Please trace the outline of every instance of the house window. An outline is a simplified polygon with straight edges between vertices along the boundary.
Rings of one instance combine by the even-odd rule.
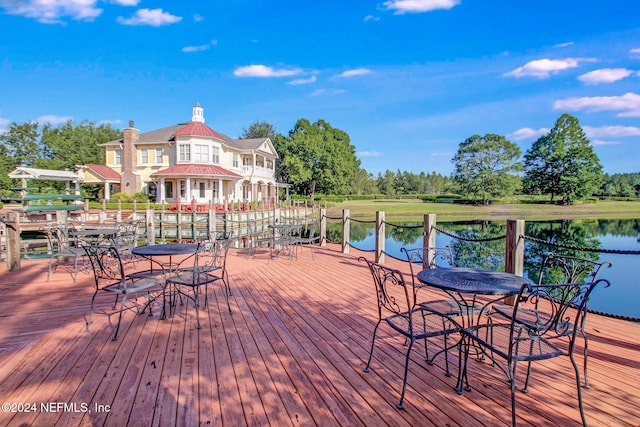
[[[122,165],[122,149],[115,149],[114,152],[114,165]]]
[[[183,144],[179,146],[179,160],[182,161],[191,161],[191,157],[190,146],[189,144]]]
[[[163,163],[164,149],[162,148],[155,148],[155,163],[157,164],[161,164]]]
[[[208,162],[209,156],[209,146],[207,145],[197,144],[195,145],[194,156],[194,161],[197,162],[204,163]]]
[[[249,166],[251,165],[251,161],[250,157],[246,156],[243,156],[243,166]]]
[[[180,181],[179,182],[179,187],[180,197],[182,198],[186,198],[186,181],[182,180]]]
[[[238,153],[233,153],[233,166],[234,168],[238,168],[239,166],[239,158]]]
[[[202,200],[203,199],[206,197],[206,187],[205,182],[199,182],[199,196]]]
[[[148,148],[142,148],[140,151],[140,163],[143,164],[148,164],[149,162],[149,155]]]
[[[213,151],[212,152],[212,163],[216,164],[220,164],[220,148],[216,146],[212,147]]]
[[[165,199],[170,199],[174,197],[173,184],[173,182],[169,181],[167,182],[165,182]]]

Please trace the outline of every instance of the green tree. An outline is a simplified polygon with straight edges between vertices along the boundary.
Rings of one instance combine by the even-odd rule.
[[[286,180],[294,185],[294,190],[300,194],[308,194],[313,202],[316,191],[327,194],[345,194],[349,188],[360,166],[360,162],[355,155],[355,147],[350,144],[350,139],[347,133],[339,129],[331,127],[329,123],[322,120],[312,123],[305,119],[299,119],[287,137],[275,137],[274,145],[281,157],[280,167],[277,172],[280,179]]]
[[[549,194],[552,202],[557,195],[563,204],[569,204],[577,200],[583,199],[591,195],[598,190],[602,181],[602,167],[598,158],[580,126],[578,119],[568,114],[563,114],[556,122],[554,128],[546,135],[539,138],[525,154],[524,159],[525,175],[523,185],[526,192],[530,194]]]
[[[360,168],[356,173],[352,182],[350,189],[349,194],[363,195],[368,194],[376,194],[378,191],[377,184],[372,175],[368,173],[365,169]]]
[[[518,146],[508,140],[503,136],[495,134],[487,134],[483,137],[475,135],[461,143],[457,152],[452,161],[455,167],[453,178],[460,187],[462,191],[474,198],[478,198],[485,204],[493,197],[499,197],[514,194],[520,180],[516,174],[522,167],[519,161],[521,152]]]
[[[25,123],[19,124],[13,121],[4,133],[0,133],[0,143],[5,147],[4,149],[6,156],[10,157],[14,166],[21,164],[29,167],[33,167],[37,159],[42,157],[42,148],[40,142],[40,133],[38,129],[38,122],[30,121]]]
[[[70,120],[56,128],[48,124],[43,127],[42,134],[42,144],[44,148],[44,158],[37,161],[38,165],[43,168],[61,170],[66,168],[72,170],[78,165],[91,163],[104,164],[104,148],[99,144],[121,138],[122,133],[107,124],[96,125],[95,123],[85,120],[76,125]]]
[[[272,142],[273,142],[278,134],[275,129],[273,125],[265,121],[256,121],[247,128],[244,128],[240,138],[244,139],[259,138],[270,138]]]

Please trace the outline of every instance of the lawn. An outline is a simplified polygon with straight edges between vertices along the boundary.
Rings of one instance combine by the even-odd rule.
[[[535,220],[552,219],[627,219],[640,218],[640,202],[616,201],[600,201],[592,203],[568,206],[549,204],[528,203],[522,204],[501,204],[476,206],[472,205],[433,203],[426,203],[418,199],[382,199],[378,200],[369,200],[347,201],[327,207],[327,216],[342,216],[342,209],[349,209],[351,217],[368,218],[374,218],[377,211],[385,212],[386,220],[419,220],[426,214],[437,214],[439,220],[449,221],[458,220],[492,220],[515,219]]]

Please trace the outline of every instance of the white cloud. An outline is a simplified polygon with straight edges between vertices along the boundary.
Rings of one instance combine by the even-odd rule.
[[[110,120],[108,119],[103,119],[105,120],[101,120],[96,124],[101,125],[116,125],[121,123],[123,122],[119,119]]]
[[[217,45],[217,40],[213,40],[208,44],[206,44],[194,46],[186,46],[182,48],[182,52],[189,53],[205,51],[209,49],[213,46]]]
[[[632,49],[631,48],[629,52],[630,54],[631,55],[640,55],[640,48],[633,48]]]
[[[140,0],[111,0],[111,4],[112,3],[123,6],[137,6],[140,2]]]
[[[615,141],[597,140],[592,140],[591,143],[594,146],[598,146],[615,145],[619,145],[620,143],[619,141]]]
[[[341,89],[318,89],[309,95],[313,97],[323,95],[336,95],[341,94],[346,92],[345,90]]]
[[[23,16],[34,19],[41,23],[52,24],[56,24],[63,23],[62,18],[67,17],[76,20],[92,21],[102,13],[104,10],[96,7],[97,0],[23,0],[19,1],[13,0],[0,0],[0,6],[9,14]]]
[[[276,77],[288,77],[298,75],[303,72],[300,68],[289,69],[281,68],[283,69],[278,69],[263,65],[252,65],[246,66],[239,67],[234,70],[233,74],[238,77],[261,77],[265,78]]]
[[[357,156],[364,157],[379,157],[383,156],[383,153],[375,151],[360,151],[356,153]]]
[[[578,79],[582,82],[586,84],[593,85],[604,83],[612,83],[621,80],[634,74],[634,71],[623,68],[605,68],[592,71],[578,76]]]
[[[316,82],[317,79],[315,75],[305,79],[298,79],[287,82],[287,84],[292,85],[301,85],[308,84]]]
[[[524,65],[504,74],[505,77],[514,77],[518,78],[528,76],[539,78],[548,78],[552,74],[579,66],[581,62],[595,62],[595,59],[589,58],[567,58],[554,60],[548,59],[543,59],[531,61]]]
[[[349,70],[343,72],[336,77],[343,77],[345,78],[357,76],[369,74],[371,73],[371,70],[370,70],[366,68],[359,68],[355,69]]]
[[[396,14],[428,12],[439,9],[449,10],[459,4],[461,0],[390,0],[383,3],[387,10],[394,10]]]
[[[550,129],[546,128],[541,128],[536,130],[531,128],[526,128],[526,127],[517,130],[507,136],[509,137],[507,138],[517,141],[533,139],[536,139],[550,132]]]
[[[0,117],[0,135],[6,132],[7,131],[6,127],[9,123],[9,119],[4,118]]]
[[[380,18],[373,15],[366,15],[364,19],[365,22],[372,21],[380,21]]]
[[[640,136],[640,127],[626,126],[603,126],[599,127],[583,126],[583,129],[586,135],[590,138],[605,138],[614,137],[618,138],[623,137],[629,137]]]
[[[619,111],[618,117],[640,117],[640,95],[630,92],[620,96],[577,97],[554,101],[553,108],[557,110],[580,111],[594,112],[605,111]]]
[[[554,45],[554,47],[559,48],[566,47],[574,45],[574,42],[563,42],[565,43],[561,43]]]
[[[73,119],[72,118],[72,117],[67,116],[46,115],[39,117],[36,120],[40,125],[48,123],[55,126],[55,125],[64,124]]]
[[[196,15],[193,16],[193,20],[196,22],[200,22],[204,21],[204,17],[201,15],[196,14]]]
[[[141,25],[146,25],[156,27],[173,24],[182,20],[183,18],[163,11],[162,9],[140,9],[130,18],[118,17],[117,22],[124,25],[130,25],[134,26]]]
[[[429,154],[432,157],[445,157],[449,158],[453,157],[454,153],[452,152],[433,152]]]

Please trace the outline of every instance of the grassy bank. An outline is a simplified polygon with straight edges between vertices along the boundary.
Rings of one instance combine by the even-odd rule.
[[[480,206],[434,203],[426,203],[417,199],[406,199],[402,200],[383,199],[379,200],[349,201],[335,204],[328,208],[327,215],[332,216],[340,216],[343,209],[349,209],[352,217],[369,218],[375,217],[376,211],[385,211],[386,221],[408,221],[421,220],[424,214],[437,214],[439,221],[472,220],[489,220],[518,219],[533,220],[556,219],[627,219],[640,218],[640,202],[614,201],[602,201],[582,205],[562,206],[550,204],[503,204]]]

